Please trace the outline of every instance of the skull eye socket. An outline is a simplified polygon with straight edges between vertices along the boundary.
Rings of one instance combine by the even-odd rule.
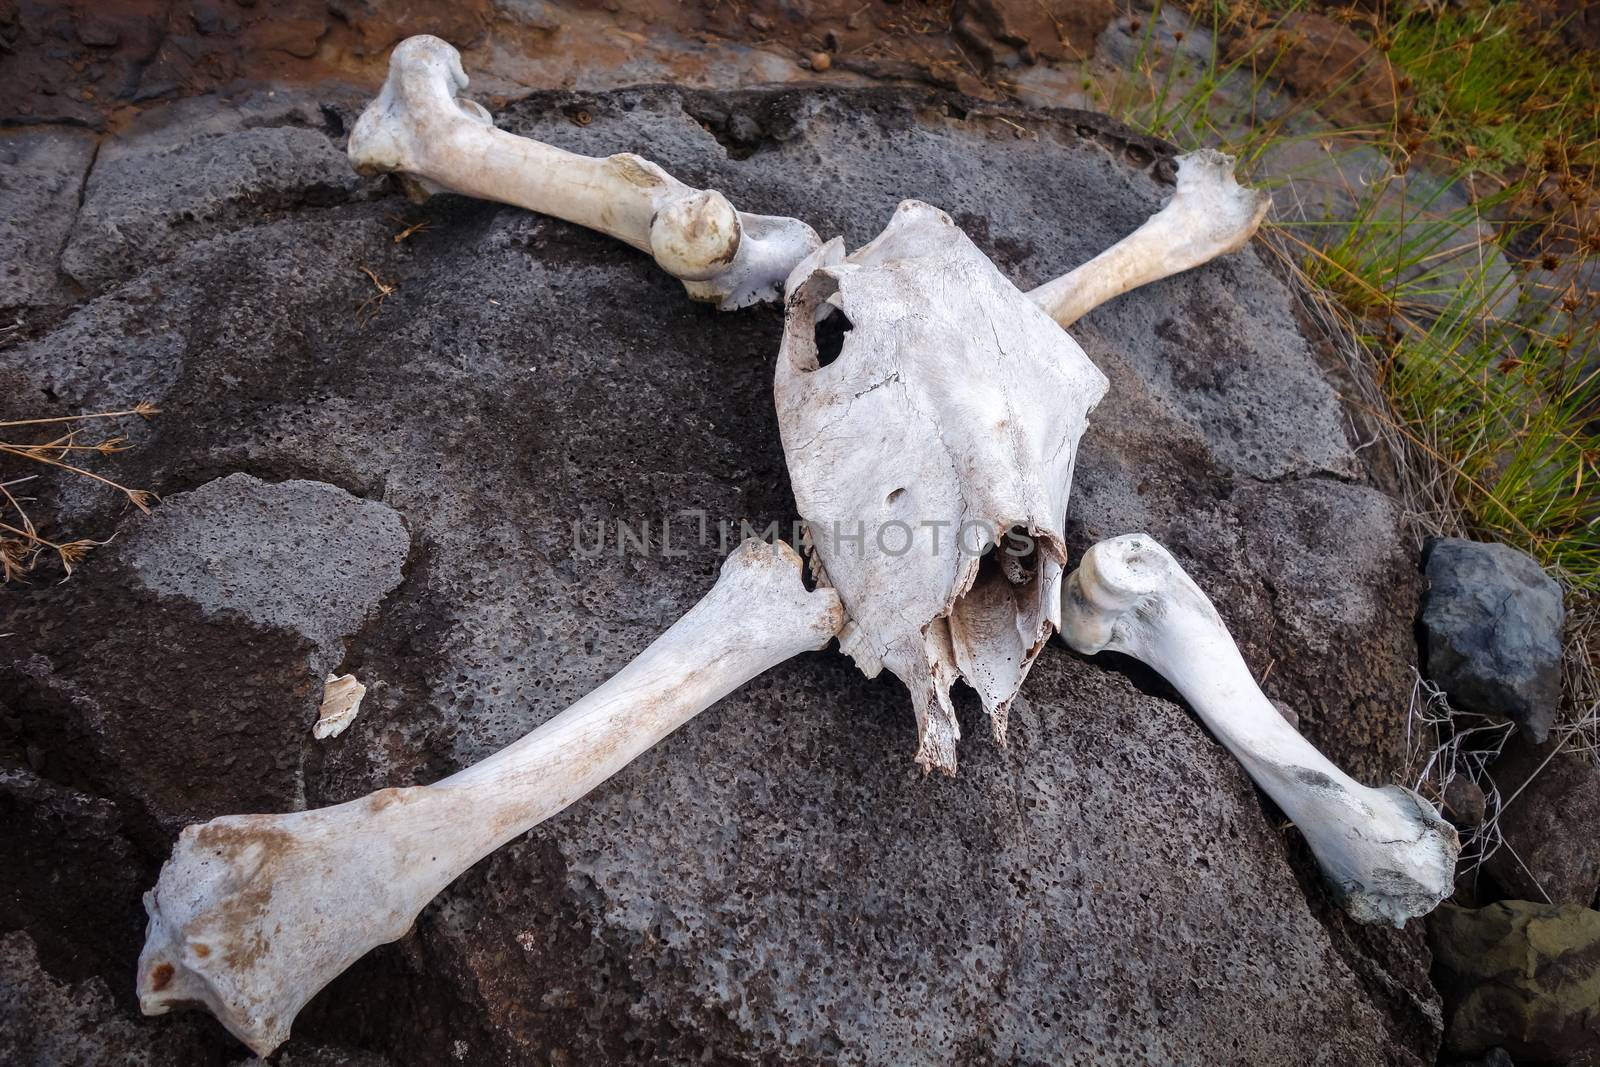
[[[814,328],[814,341],[816,352],[816,361],[819,368],[828,366],[838,358],[842,351],[845,335],[854,328],[854,324],[841,308],[828,307],[827,312]]]

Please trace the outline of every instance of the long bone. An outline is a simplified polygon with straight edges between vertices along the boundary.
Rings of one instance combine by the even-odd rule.
[[[1234,159],[1213,150],[1203,149],[1177,157],[1176,187],[1171,199],[1132,234],[1069,273],[1030,291],[1027,295],[1063,327],[1070,326],[1090,310],[1130,290],[1192,268],[1243,247],[1255,233],[1271,202],[1264,191],[1241,187],[1233,176]]]
[[[1426,914],[1453,891],[1454,862],[1460,846],[1456,832],[1420,796],[1402,786],[1365,787],[1349,777],[1290,726],[1260,690],[1214,606],[1165,549],[1146,535],[1132,534],[1104,541],[1090,548],[1066,583],[1063,595],[1063,634],[1070,645],[1086,655],[1109,649],[1138,658],[1172,683],[1214,734],[1300,830],[1349,913],[1359,921],[1403,925],[1408,918]]]
[[[144,897],[150,921],[138,968],[138,996],[144,1014],[160,1014],[179,1006],[203,1006],[258,1055],[266,1056],[286,1039],[296,1014],[320,989],[371,948],[401,938],[426,903],[477,860],[573,803],[679,726],[751,678],[796,654],[822,648],[843,623],[842,609],[831,591],[806,592],[800,579],[801,561],[786,545],[747,541],[729,557],[711,591],[627,667],[586,697],[502,751],[431,786],[387,789],[334,807],[277,815],[225,816],[184,830],[154,889]]]
[[[496,129],[486,109],[457,93],[468,85],[457,50],[437,37],[422,35],[406,39],[394,48],[384,89],[359,118],[348,141],[349,158],[360,173],[398,172],[410,181],[413,193],[453,192],[516,205],[608,234],[652,255],[661,268],[681,280],[692,297],[731,309],[777,298],[791,269],[820,244],[814,230],[795,219],[738,212],[720,192],[695,190],[636,154],[617,154],[603,159],[583,156]]]

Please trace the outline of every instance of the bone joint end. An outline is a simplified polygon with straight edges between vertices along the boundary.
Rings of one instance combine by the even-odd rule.
[[[650,161],[625,153],[599,159],[498,130],[483,107],[457,94],[468,85],[458,51],[442,40],[426,35],[406,39],[394,49],[383,90],[361,115],[351,133],[347,152],[354,168],[362,174],[394,173],[415,197],[450,191],[513,205],[602,232],[651,254],[659,266],[682,282],[691,297],[729,310],[781,298],[783,284],[795,265],[820,246],[816,232],[797,219],[741,213],[719,192],[692,189]]]
[[[317,992],[373,947],[401,938],[428,901],[481,857],[557,813],[619,771],[637,755],[760,672],[801,652],[822,649],[844,624],[844,611],[834,591],[805,589],[799,557],[785,545],[748,541],[728,557],[712,590],[630,664],[593,692],[505,749],[431,786],[386,789],[340,805],[279,815],[224,816],[184,830],[145,901],[149,922],[137,973],[137,994],[145,1014],[161,1014],[178,1007],[204,1007],[258,1055],[266,1056],[287,1038],[295,1016]]]
[[[1403,926],[1407,919],[1425,914],[1453,892],[1454,868],[1460,844],[1455,832],[1421,796],[1400,786],[1367,787],[1351,779],[1288,724],[1258,687],[1213,604],[1163,547],[1143,534],[1115,538],[1093,546],[1063,587],[1063,635],[1071,646],[1087,655],[1109,649],[1127,654],[1154,668],[1178,689],[1202,720],[1300,830],[1348,912],[1359,921]]]

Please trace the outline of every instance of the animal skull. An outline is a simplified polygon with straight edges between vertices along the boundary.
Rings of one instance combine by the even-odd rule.
[[[944,213],[921,202],[905,201],[879,237],[847,257],[836,238],[794,272],[775,384],[779,425],[798,507],[810,530],[817,575],[837,589],[850,619],[840,645],[869,677],[886,665],[910,689],[919,727],[918,763],[953,774],[959,730],[948,693],[958,677],[978,691],[998,740],[1004,741],[1007,708],[1056,624],[1066,554],[1064,524],[1078,441],[1108,381],[1064,331],[1012,284]],[[837,359],[820,366],[817,335],[835,321],[849,326]]]
[[[1072,648],[1089,655],[1109,648],[1143,661],[1174,685],[1202,720],[1301,831],[1350,914],[1361,922],[1388,922],[1400,928],[1408,918],[1425,914],[1453,892],[1453,873],[1460,842],[1454,829],[1418,794],[1396,785],[1373,789],[1357,783],[1327,759],[1289,725],[1260,690],[1213,604],[1164,548],[1144,534],[1117,537],[1091,547],[1067,582],[1063,600],[1064,636]]]
[[[201,1004],[256,1053],[265,1057],[287,1038],[296,1014],[320,989],[373,947],[401,938],[428,901],[479,859],[573,803],[695,715],[757,675],[800,652],[820,649],[835,635],[844,617],[833,592],[804,590],[799,557],[785,545],[751,540],[730,555],[711,591],[628,666],[595,691],[500,752],[431,786],[387,789],[334,807],[276,815],[226,816],[186,828],[144,902],[150,918],[137,972],[138,996],[144,1014],[163,1014],[173,1007]]]

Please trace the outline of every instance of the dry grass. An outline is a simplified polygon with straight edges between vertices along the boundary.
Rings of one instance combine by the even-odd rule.
[[[93,434],[96,439],[85,441],[96,422],[115,421],[130,417],[151,418],[159,410],[146,402],[129,409],[50,418],[29,419],[0,422],[0,454],[92,481],[121,494],[133,506],[146,513],[156,496],[147,490],[133,489],[88,468],[85,463],[117,454],[129,447],[125,436]],[[68,577],[90,550],[106,542],[42,533],[27,509],[34,501],[23,488],[40,475],[30,474],[0,482],[0,582],[24,581],[44,559],[55,557]],[[57,434],[46,440],[26,442],[10,439],[16,431]]]

